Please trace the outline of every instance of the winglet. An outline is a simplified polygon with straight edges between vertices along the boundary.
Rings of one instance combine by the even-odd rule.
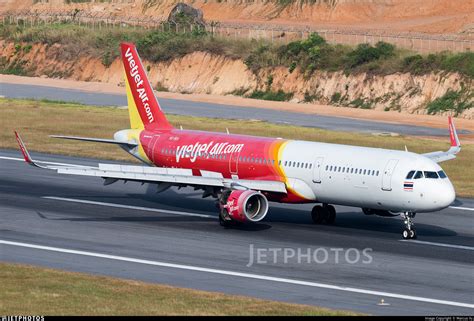
[[[448,119],[449,127],[450,139],[451,143],[451,147],[456,147],[460,148],[461,146],[456,130],[451,116],[449,116]]]
[[[17,131],[14,131],[16,138],[17,141],[19,145],[20,149],[25,161],[26,162],[31,165],[36,167],[43,168],[45,168],[44,167],[37,164],[33,161],[23,141]]]

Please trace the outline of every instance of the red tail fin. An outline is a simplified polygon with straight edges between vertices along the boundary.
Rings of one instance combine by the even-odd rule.
[[[129,108],[136,108],[136,111],[130,110],[130,114],[132,119],[132,113],[138,111],[143,126],[148,129],[169,129],[173,128],[167,120],[154,94],[134,44],[128,43],[121,43],[121,54],[125,72],[125,79],[127,87],[129,102]],[[133,96],[133,103],[129,100]]]

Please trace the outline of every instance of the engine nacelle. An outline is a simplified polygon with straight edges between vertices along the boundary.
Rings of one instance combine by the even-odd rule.
[[[262,194],[253,190],[230,190],[228,191],[224,191],[222,197],[220,204],[221,210],[226,210],[231,219],[240,222],[244,222],[248,221],[253,222],[259,222],[266,216],[268,209],[268,199]]]

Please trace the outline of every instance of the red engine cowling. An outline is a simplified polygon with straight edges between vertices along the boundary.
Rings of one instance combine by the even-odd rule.
[[[262,194],[252,190],[234,190],[227,192],[229,193],[223,197],[227,197],[227,200],[224,199],[221,203],[221,209],[226,210],[230,217],[235,221],[244,222],[248,221],[253,222],[259,222],[266,216],[268,209],[268,199]]]

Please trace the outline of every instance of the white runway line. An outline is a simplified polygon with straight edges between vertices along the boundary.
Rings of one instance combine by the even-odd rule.
[[[65,166],[84,167],[89,167],[91,166],[73,164],[63,163],[51,162],[45,161],[41,161],[34,159],[35,162],[45,164],[54,165]],[[0,159],[9,160],[20,161],[24,162],[26,161],[22,158],[16,158],[12,157],[0,156]]]
[[[449,206],[449,208],[461,210],[472,211],[474,211],[474,208],[461,207],[453,206]]]
[[[442,247],[454,248],[459,249],[469,250],[473,251],[474,249],[474,247],[459,245],[449,244],[432,242],[416,240],[407,240],[401,239],[403,240],[398,240],[404,242],[421,244],[437,246]]]
[[[46,199],[78,203],[94,205],[111,207],[145,211],[161,213],[176,215],[196,217],[216,219],[216,216],[201,214],[187,212],[168,210],[151,208],[138,206],[125,205],[112,203],[93,201],[84,200],[78,199],[66,198],[51,196],[44,196],[40,198]]]
[[[141,259],[98,253],[61,248],[37,245],[33,244],[0,240],[0,244],[63,253],[121,261],[169,268],[207,273],[230,276],[267,281],[320,288],[370,295],[386,297],[414,301],[474,309],[474,304],[421,297],[394,293],[377,291],[319,283],[299,280],[246,273],[187,265]]]

